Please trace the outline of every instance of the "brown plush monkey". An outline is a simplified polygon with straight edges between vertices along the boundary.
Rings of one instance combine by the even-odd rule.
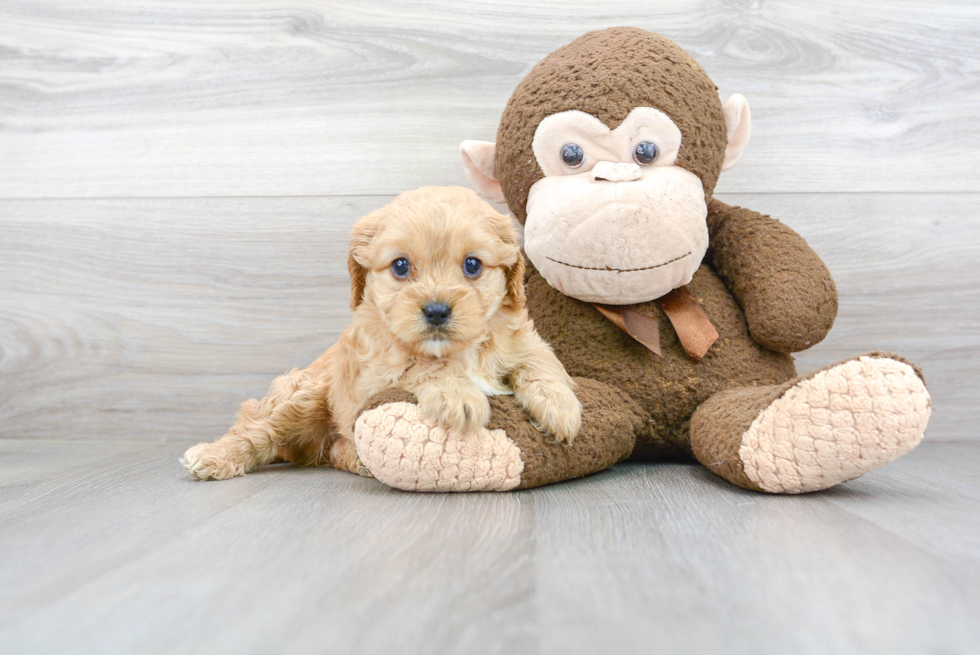
[[[413,399],[395,391],[374,399],[358,421],[358,453],[376,476],[401,488],[458,490],[532,487],[598,471],[620,460],[693,457],[725,479],[744,488],[775,493],[798,493],[826,488],[858,476],[911,450],[922,440],[931,406],[920,370],[902,358],[877,351],[798,377],[791,354],[820,342],[833,324],[837,308],[836,290],[827,268],[799,235],[772,218],[712,199],[718,175],[737,163],[751,131],[746,99],[736,94],[723,106],[708,75],[686,52],[666,38],[635,28],[614,28],[586,34],[542,60],[517,87],[502,116],[497,143],[466,141],[461,148],[465,170],[484,197],[507,204],[525,228],[528,310],[538,330],[576,380],[584,410],[582,432],[572,445],[557,444],[536,430],[510,396],[495,396],[489,432],[468,437],[488,444],[463,456],[451,439],[431,437],[432,429],[405,410]],[[504,484],[490,482],[494,459],[503,460],[501,436],[508,449],[519,453],[523,467]],[[419,457],[385,461],[382,450],[386,439],[398,438]]]

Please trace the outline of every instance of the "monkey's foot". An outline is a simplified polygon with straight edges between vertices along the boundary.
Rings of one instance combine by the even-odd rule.
[[[448,431],[426,418],[416,404],[403,401],[384,404],[364,412],[358,417],[355,427],[355,441],[359,459],[380,482],[399,489],[415,491],[504,491],[516,488],[520,483],[524,465],[519,448],[501,429],[492,430],[482,429],[477,433],[465,435]]]
[[[793,494],[821,490],[857,477],[907,453],[921,441],[930,415],[930,396],[918,371],[906,361],[886,353],[874,353],[839,363],[775,387],[740,388],[720,392],[704,403],[691,418],[691,444],[697,459],[724,478],[744,488],[768,492]]]

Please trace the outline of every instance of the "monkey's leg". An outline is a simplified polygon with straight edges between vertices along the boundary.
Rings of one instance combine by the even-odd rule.
[[[920,372],[907,361],[887,353],[873,353],[837,363],[777,386],[737,388],[719,392],[702,404],[691,418],[690,441],[696,458],[715,473],[742,488],[759,491],[793,494],[821,490],[855,478],[897,458],[914,448],[921,441],[930,415],[930,399]]]
[[[487,428],[469,436],[449,432],[425,419],[411,395],[401,390],[388,390],[369,401],[356,423],[354,440],[359,458],[375,477],[389,486],[411,491],[502,491],[540,486],[600,471],[628,457],[634,447],[636,431],[643,425],[634,404],[617,390],[596,381],[578,378],[576,394],[583,405],[582,428],[572,444],[561,443],[537,430],[513,396],[491,396],[491,417]]]
[[[317,463],[328,458],[325,453],[329,445],[328,434],[332,431],[327,401],[325,380],[306,371],[296,369],[274,380],[267,395],[260,401],[250,400],[241,405],[236,422],[222,438],[210,443],[202,443],[187,450],[181,461],[193,478],[219,480],[239,476],[271,462],[280,454],[285,460],[299,452],[315,460],[301,463]]]

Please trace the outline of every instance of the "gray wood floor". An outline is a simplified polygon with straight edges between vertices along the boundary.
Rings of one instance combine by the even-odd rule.
[[[980,3],[954,0],[692,0],[575,2],[570,0],[389,2],[382,0],[126,0],[0,0],[0,653],[657,653],[974,653],[980,650],[980,257]],[[225,483],[193,483],[175,462],[186,445],[221,435],[243,398],[261,395],[274,374],[309,362],[332,342],[347,323],[346,231],[357,217],[417,185],[466,184],[455,151],[463,138],[492,139],[504,104],[516,84],[542,56],[588,30],[631,24],[665,34],[693,53],[727,95],[742,92],[753,107],[753,138],[742,160],[718,185],[720,199],[773,214],[804,235],[827,262],[841,293],[841,312],[828,340],[797,358],[801,371],[872,349],[893,349],[924,368],[936,409],[924,445],[899,462],[832,491],[798,498],[767,497],[730,488],[696,466],[627,466],[552,488],[502,495],[412,495],[335,471],[275,468]]]
[[[438,495],[400,493],[371,480],[332,470],[274,467],[236,480],[204,484],[188,479],[175,460],[186,443],[0,440],[0,652],[7,653],[562,653],[976,653],[980,632],[980,443],[927,443],[900,461],[833,490],[803,497],[775,497],[737,490],[695,465],[623,465],[587,479],[521,493]]]

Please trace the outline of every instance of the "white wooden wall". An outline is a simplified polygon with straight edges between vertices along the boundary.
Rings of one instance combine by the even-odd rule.
[[[723,200],[773,214],[807,237],[835,274],[842,300],[838,323],[826,342],[797,358],[801,371],[874,348],[895,350],[923,366],[934,396],[933,440],[977,440],[980,353],[980,3],[926,0],[578,2],[549,0],[433,1],[193,0],[0,0],[0,438],[159,439],[212,438],[221,434],[243,398],[262,394],[272,375],[305,364],[331,343],[347,321],[346,229],[359,215],[418,185],[465,184],[455,148],[465,138],[492,139],[508,94],[536,61],[587,30],[630,24],[666,34],[691,52],[715,79],[723,94],[746,94],[753,109],[754,137],[738,168],[725,174],[716,193]]]

